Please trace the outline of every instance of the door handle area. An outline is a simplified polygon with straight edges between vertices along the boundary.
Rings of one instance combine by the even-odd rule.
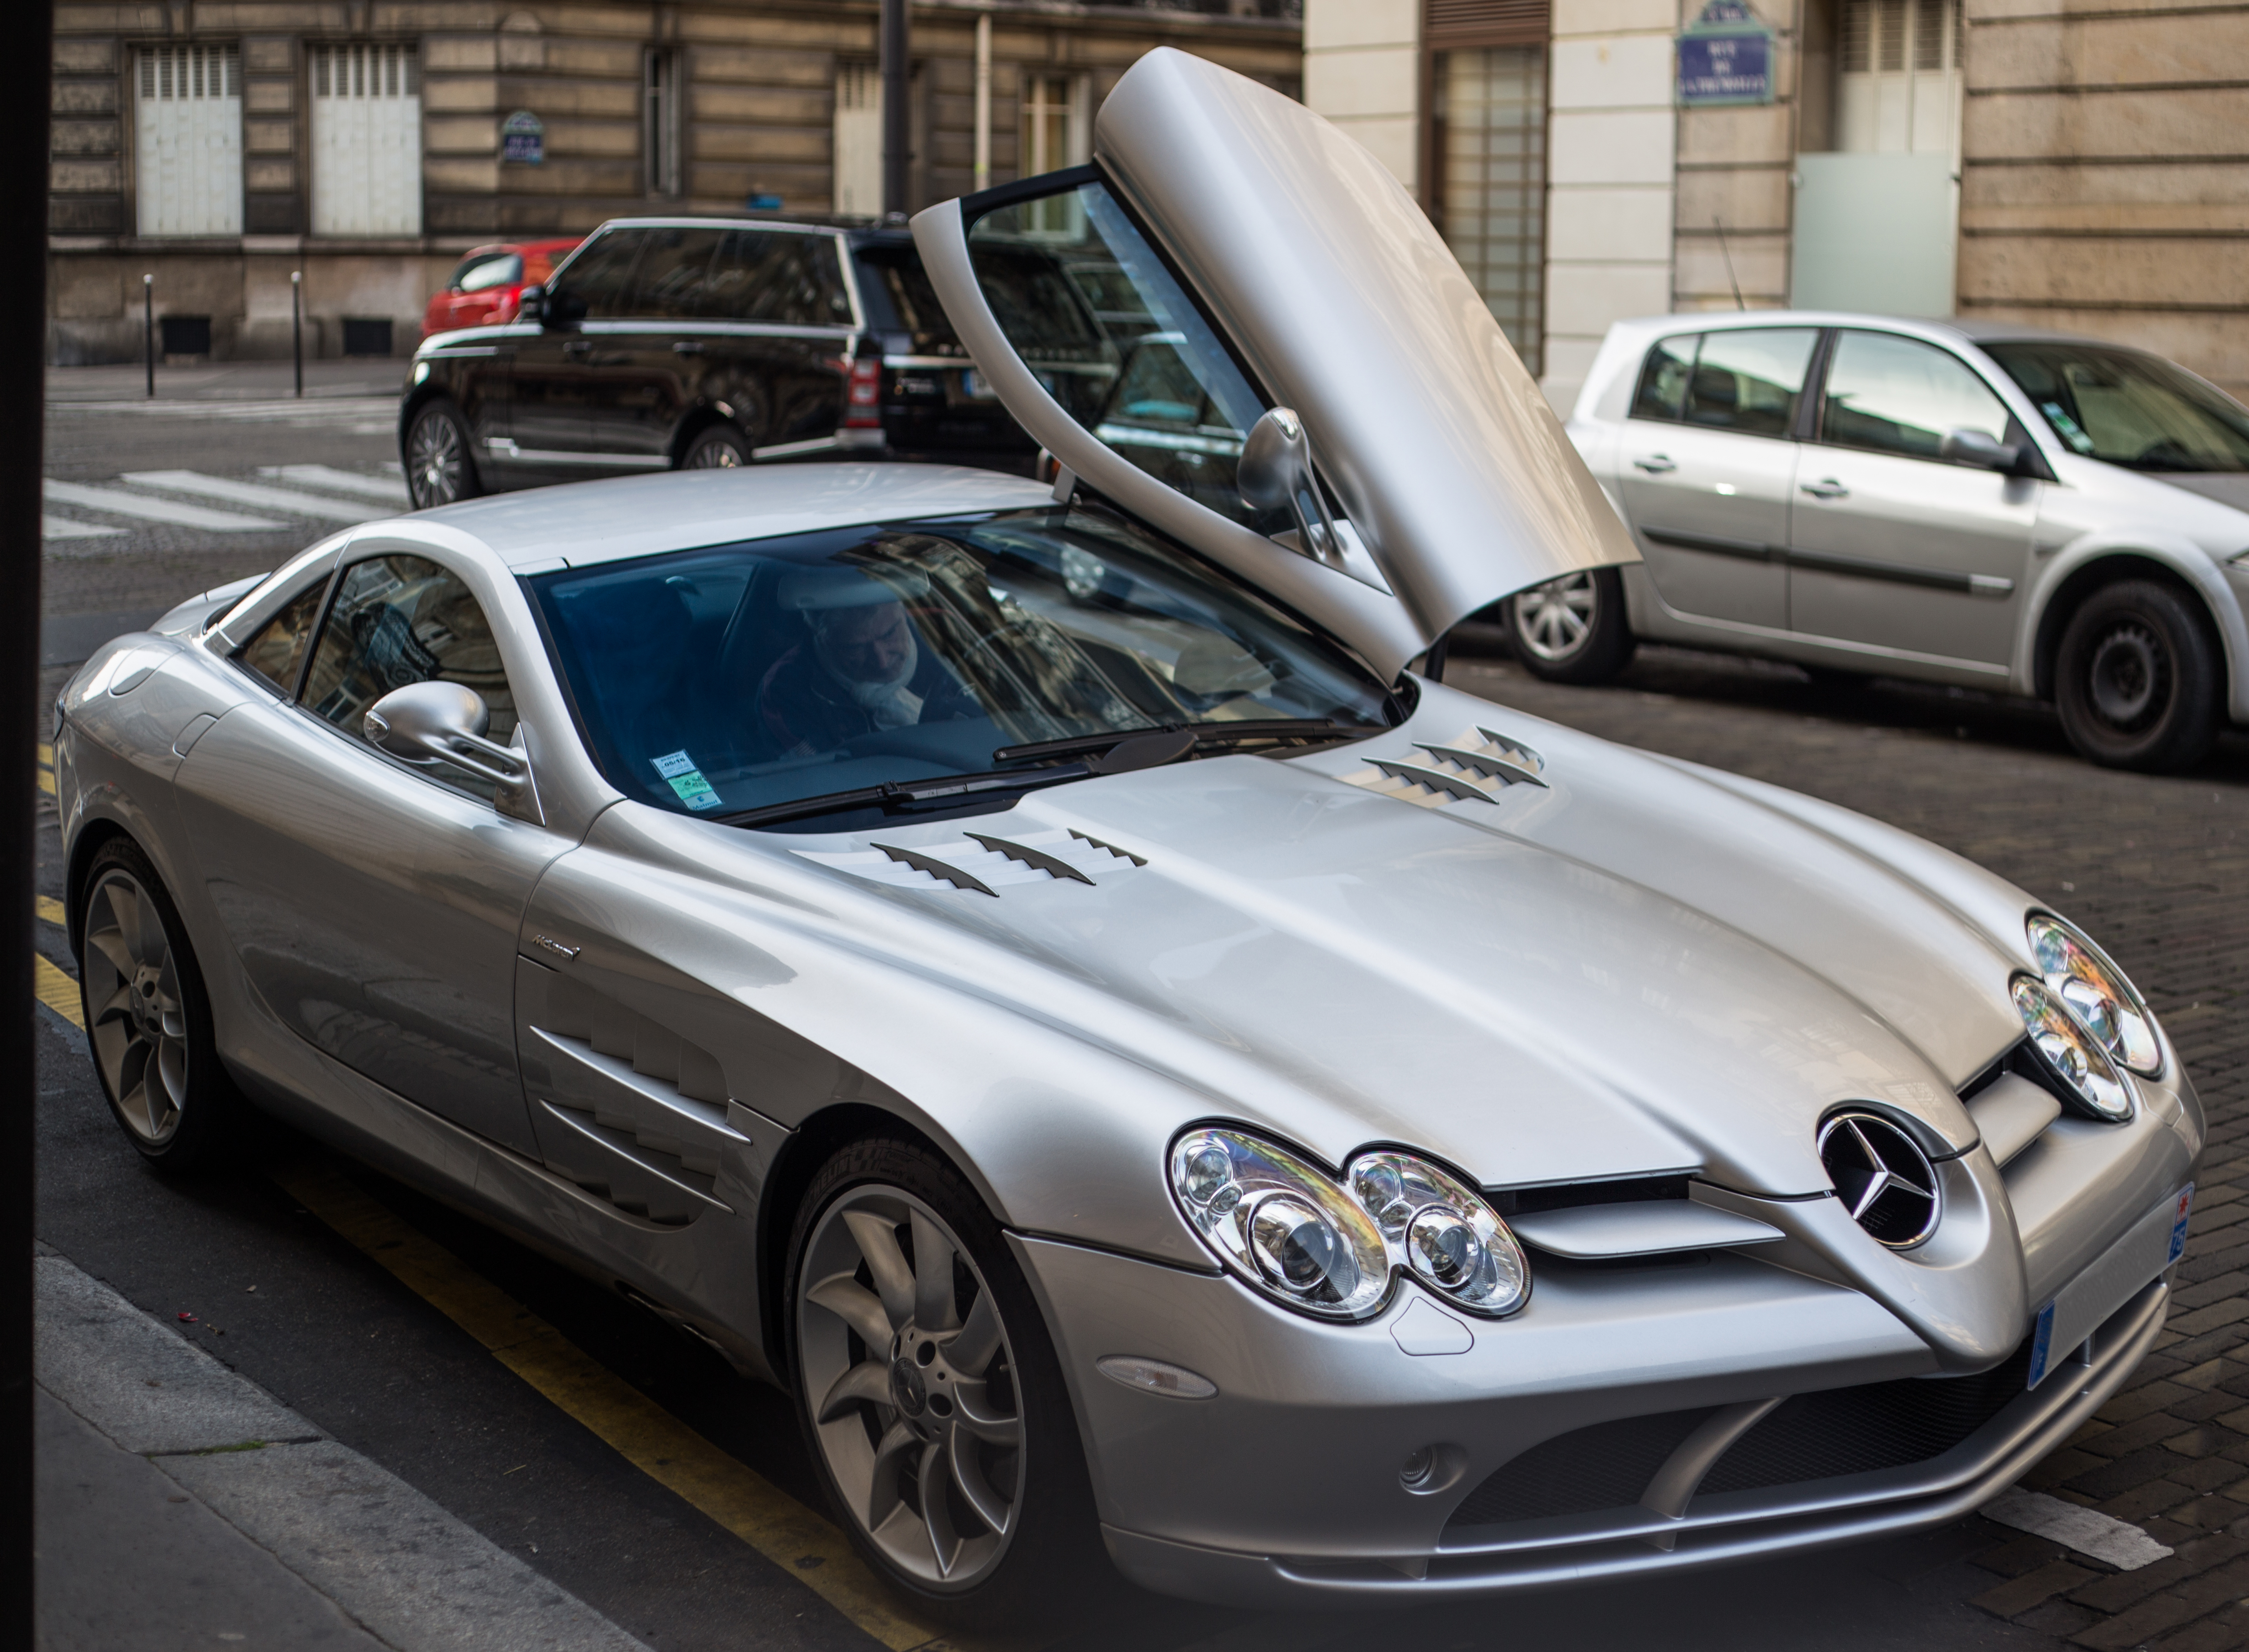
[[[564,354],[583,354],[591,351],[593,345],[591,341],[580,339],[565,341],[562,348]]]
[[[675,341],[671,347],[674,353],[683,355],[698,354],[704,353],[705,346],[700,341]]]
[[[1634,458],[1631,462],[1635,467],[1651,474],[1662,474],[1676,470],[1677,464],[1666,455],[1659,453]]]
[[[1800,491],[1808,495],[1825,500],[1847,497],[1851,490],[1832,477],[1818,482],[1801,485]]]

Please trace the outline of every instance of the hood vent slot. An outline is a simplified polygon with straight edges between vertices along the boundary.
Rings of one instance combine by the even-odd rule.
[[[1093,886],[1146,865],[1145,859],[1072,829],[1052,829],[1010,839],[981,833],[964,833],[960,838],[911,848],[878,843],[862,850],[841,851],[792,850],[802,858],[869,881],[925,891],[951,889],[997,898],[1011,886],[1068,882]]]
[[[1481,726],[1471,726],[1448,742],[1416,742],[1416,758],[1371,758],[1367,767],[1341,777],[1348,783],[1425,807],[1441,807],[1459,800],[1498,804],[1506,790],[1517,785],[1545,788],[1544,761],[1535,750]]]

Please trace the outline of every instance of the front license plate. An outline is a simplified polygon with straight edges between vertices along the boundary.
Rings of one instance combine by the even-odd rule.
[[[2152,1279],[2180,1259],[2184,1248],[2194,1189],[2191,1183],[2150,1211],[2041,1309],[2036,1320],[2026,1387],[2038,1387],[2057,1360],[2064,1360],[2104,1322]]]

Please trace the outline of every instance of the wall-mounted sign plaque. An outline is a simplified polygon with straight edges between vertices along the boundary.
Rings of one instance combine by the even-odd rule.
[[[1743,0],[1709,0],[1697,17],[1677,38],[1677,96],[1682,107],[1770,104],[1773,100],[1773,32],[1752,14]]]

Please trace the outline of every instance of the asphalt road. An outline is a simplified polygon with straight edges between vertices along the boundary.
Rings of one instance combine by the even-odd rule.
[[[372,1458],[656,1649],[865,1649],[877,1644],[787,1566],[767,1559],[548,1401],[450,1320],[311,1212],[276,1180],[312,1150],[277,1125],[258,1164],[231,1178],[177,1186],[144,1170],[107,1114],[79,1034],[41,1009],[38,1235],[79,1265],[167,1323],[193,1312],[189,1334],[340,1440]],[[2184,1045],[2240,1022],[2241,967],[2204,1017],[2193,969],[2213,893],[2238,910],[2249,809],[2249,741],[2232,736],[2195,777],[2156,782],[2095,773],[2067,755],[2049,716],[2010,703],[1884,685],[1816,695],[1796,673],[1665,651],[1647,655],[1619,689],[1557,692],[1501,663],[1460,661],[1453,680],[1547,717],[1803,787],[1963,847],[2089,922],[2154,992]],[[2042,1595],[2013,1623],[1970,1603],[2005,1576],[2063,1564],[2061,1552],[1973,1519],[1917,1538],[1695,1577],[1405,1614],[1255,1616],[1160,1601],[1121,1589],[1093,1601],[1058,1643],[1074,1652],[1223,1646],[1234,1652],[1354,1646],[1368,1637],[1431,1649],[1565,1643],[1577,1649],[1860,1649],[2060,1647],[2096,1614]],[[352,1173],[360,1187],[716,1447],[813,1508],[819,1501],[788,1404],[629,1302],[372,1173]],[[51,408],[49,476],[99,486],[128,472],[182,470],[225,480],[302,465],[376,478],[394,455],[388,425],[341,411],[320,422]],[[142,522],[120,533],[51,540],[46,557],[49,637],[71,636],[70,616],[155,611],[203,586],[270,566],[335,524],[290,520],[279,528],[230,533]],[[45,801],[38,892],[62,895],[52,806]],[[81,1558],[132,1587],[115,1545]],[[74,968],[57,929],[41,925],[37,942],[52,960]],[[69,667],[51,650],[43,706]]]

